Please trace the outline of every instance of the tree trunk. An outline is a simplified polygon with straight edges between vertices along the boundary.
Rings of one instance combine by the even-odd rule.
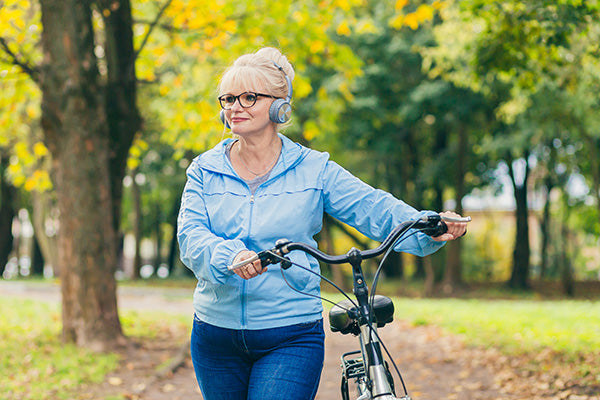
[[[540,279],[543,279],[547,276],[549,260],[548,256],[550,240],[550,206],[551,204],[550,199],[550,195],[554,185],[553,185],[551,177],[546,177],[545,182],[546,196],[542,216],[540,223],[541,238],[540,251],[541,255],[540,270]]]
[[[56,206],[49,194],[51,192],[42,192],[34,191],[31,193],[32,199],[32,222],[34,229],[35,237],[40,247],[41,252],[46,264],[48,264],[52,267],[54,276],[60,276],[58,268],[58,248],[57,237],[55,233],[51,233],[50,236],[46,233],[46,220],[50,210],[53,210]]]
[[[561,281],[564,292],[566,296],[570,297],[574,297],[575,293],[573,270],[571,263],[570,255],[569,246],[572,240],[569,230],[566,223],[563,223],[561,227],[561,237],[563,238],[562,243],[560,256],[561,262]]]
[[[155,204],[155,219],[154,223],[155,231],[155,235],[156,251],[154,264],[155,266],[155,274],[161,266],[162,262],[162,250],[163,242],[161,226],[161,210],[159,204]]]
[[[8,158],[4,154],[0,158],[0,278],[2,277],[11,252],[13,248],[13,244],[14,240],[12,232],[12,223],[16,214],[15,203],[16,189],[6,181],[5,171],[8,166]]]
[[[109,165],[114,229],[116,233],[120,231],[121,210],[123,191],[123,179],[126,173],[129,150],[141,125],[141,120],[136,102],[137,96],[137,81],[135,71],[135,65],[136,53],[133,46],[133,38],[131,9],[130,0],[120,0],[116,1],[100,0],[100,6],[104,8],[103,13],[105,28],[105,50],[107,66],[107,76],[106,95],[105,99],[110,151],[109,156]]]
[[[529,164],[528,160],[529,154],[527,150],[524,155],[525,163],[525,170],[522,183],[517,183],[512,163],[512,159],[508,161],[509,173],[513,186],[516,203],[516,229],[515,244],[513,254],[513,266],[509,283],[509,287],[516,289],[529,289],[530,255],[529,230],[528,217],[527,188],[529,169]]]
[[[462,240],[454,240],[448,244],[447,260],[443,285],[443,289],[445,293],[453,293],[462,283],[462,270],[461,272],[462,262],[461,258],[462,252]],[[463,214],[462,200],[465,194],[465,185],[464,178],[466,173],[467,157],[467,148],[468,144],[467,131],[464,127],[459,127],[459,133],[458,147],[456,151],[457,155],[457,160],[455,174],[455,197],[456,207],[455,212],[461,215]]]
[[[47,145],[52,154],[52,166],[60,219],[58,245],[61,276],[63,339],[96,350],[104,350],[114,347],[123,337],[117,310],[115,270],[117,260],[115,226],[109,165],[110,157],[105,93],[99,82],[90,2],[70,0],[40,0],[43,24],[42,41],[44,58],[40,78],[42,93],[42,124]]]
[[[139,184],[136,182],[137,170],[133,170],[132,173],[132,186],[131,184],[133,206],[134,220],[133,224],[135,241],[135,249],[132,274],[131,278],[135,280],[141,277],[140,271],[142,266],[141,251],[142,229],[141,193]]]
[[[45,261],[41,249],[41,247],[37,238],[39,234],[35,233],[32,238],[31,261],[31,276],[43,276],[44,274]]]
[[[169,248],[168,258],[167,262],[169,271],[170,278],[175,270],[178,247],[177,238],[177,223],[178,213],[180,205],[180,197],[176,197],[176,199],[174,202],[169,219],[172,223],[171,236]],[[187,268],[184,270],[191,272],[191,270]]]

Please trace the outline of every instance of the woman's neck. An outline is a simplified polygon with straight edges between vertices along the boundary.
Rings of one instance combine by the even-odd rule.
[[[240,137],[238,141],[233,145],[231,153],[233,166],[241,177],[245,179],[252,179],[265,174],[271,170],[276,163],[281,151],[282,143],[278,135],[274,135],[255,137]]]

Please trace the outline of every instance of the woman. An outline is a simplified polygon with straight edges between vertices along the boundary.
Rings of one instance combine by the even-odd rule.
[[[198,382],[205,400],[242,399],[313,399],[316,395],[324,357],[324,338],[321,301],[292,290],[281,277],[278,264],[263,270],[259,260],[231,273],[226,267],[249,258],[261,250],[270,248],[281,238],[317,245],[312,237],[320,231],[324,212],[356,228],[367,236],[380,241],[397,225],[422,214],[389,194],[370,187],[330,160],[328,154],[312,150],[293,142],[277,132],[289,117],[294,70],[286,58],[276,49],[264,48],[255,53],[242,56],[224,73],[219,88],[222,120],[238,138],[225,140],[193,161],[187,172],[188,179],[183,193],[178,225],[178,235],[182,260],[196,275],[198,282],[194,295],[195,316],[192,334],[191,353]],[[460,237],[466,230],[465,223],[448,223],[448,233],[433,239],[420,233],[404,241],[396,250],[423,256],[438,250],[445,241]],[[287,280],[296,290],[313,295],[319,295],[319,278],[299,268],[291,268],[285,272]],[[319,267],[317,261],[301,252],[293,252],[288,256],[295,262],[317,271]]]

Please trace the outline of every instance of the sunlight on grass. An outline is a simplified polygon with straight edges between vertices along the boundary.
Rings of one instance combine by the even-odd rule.
[[[30,300],[0,296],[0,395],[0,399],[27,400],[52,400],[67,399],[72,400],[78,398],[77,389],[80,385],[101,382],[106,374],[117,368],[119,361],[118,354],[101,354],[92,352],[61,342],[61,318],[59,305]],[[120,317],[125,335],[134,338],[180,337],[188,332],[191,326],[191,318],[187,315],[172,315],[167,313],[124,311]]]
[[[28,300],[0,297],[0,353],[2,357],[0,363],[0,392],[4,398],[17,399],[70,399],[69,391],[85,382],[100,382],[106,373],[117,367],[118,357],[113,354],[97,354],[60,342],[60,313],[58,305],[50,304]]]
[[[560,301],[500,300],[418,299],[396,299],[394,301],[396,308],[396,318],[407,320],[420,325],[427,322],[441,326],[453,333],[464,335],[468,342],[475,345],[500,347],[509,352],[537,351],[546,348],[572,355],[589,353],[590,349],[600,349],[600,303],[588,301]]]

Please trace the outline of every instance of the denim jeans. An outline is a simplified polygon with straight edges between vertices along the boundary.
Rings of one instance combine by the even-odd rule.
[[[191,354],[197,380],[205,400],[312,400],[316,395],[324,360],[324,333],[322,320],[283,327],[259,330],[234,330],[217,327],[203,322],[195,318],[191,338]]]

